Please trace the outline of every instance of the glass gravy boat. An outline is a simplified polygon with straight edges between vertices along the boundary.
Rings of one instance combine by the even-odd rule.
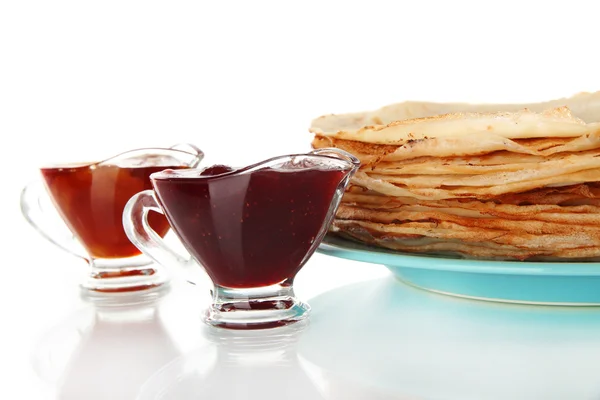
[[[122,214],[126,203],[135,193],[151,187],[150,174],[166,169],[187,169],[196,167],[203,158],[203,152],[194,145],[182,144],[167,148],[151,148],[131,150],[100,162],[56,165],[40,168],[42,179],[32,182],[24,188],[21,194],[21,210],[24,217],[41,235],[60,248],[87,261],[90,267],[89,273],[82,283],[85,294],[103,296],[107,293],[131,291],[158,287],[168,280],[167,274],[160,265],[145,266],[153,261],[144,255],[128,240],[122,226]],[[149,222],[158,235],[164,237],[170,227],[163,215],[150,215]],[[48,204],[46,193],[62,219],[62,223]]]
[[[295,297],[293,289],[294,277],[314,252],[326,233],[350,179],[360,164],[357,158],[340,149],[320,149],[306,154],[288,155],[274,158],[237,170],[222,166],[211,167],[203,171],[164,171],[150,175],[154,190],[147,190],[136,195],[126,205],[123,217],[124,228],[130,240],[144,253],[160,264],[202,264],[214,284],[213,301],[206,314],[206,321],[211,325],[237,329],[274,327],[303,319],[310,308]],[[191,256],[190,260],[180,256],[165,245],[159,234],[147,223],[150,210],[166,214],[171,226]]]

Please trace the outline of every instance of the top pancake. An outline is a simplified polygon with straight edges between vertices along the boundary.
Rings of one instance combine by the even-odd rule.
[[[600,92],[590,94],[583,93],[570,98],[541,103],[531,104],[478,105],[455,103],[446,103],[403,102],[368,112],[322,116],[312,121],[310,131],[318,136],[382,145],[402,145],[434,139],[439,140],[435,147],[450,141],[473,141],[472,135],[478,135],[477,141],[484,140],[483,146],[488,148],[492,144],[502,144],[504,139],[567,138],[580,137],[600,129]]]
[[[315,148],[338,147],[356,155],[362,162],[361,170],[353,178],[354,183],[389,196],[410,196],[424,200],[456,198],[469,198],[490,199],[510,193],[518,193],[545,187],[574,185],[600,181],[600,122],[587,122],[574,115],[566,105],[572,106],[589,121],[600,120],[600,92],[592,94],[580,94],[569,99],[526,105],[532,109],[541,109],[548,105],[564,104],[556,108],[538,112],[527,109],[516,111],[503,111],[520,105],[469,105],[422,103],[436,105],[421,108],[421,113],[465,107],[477,110],[497,107],[501,110],[493,113],[465,112],[394,121],[379,125],[359,126],[366,121],[379,120],[386,123],[391,118],[417,114],[409,106],[416,104],[408,102],[382,108],[378,111],[317,118],[310,129],[316,134],[312,144]]]

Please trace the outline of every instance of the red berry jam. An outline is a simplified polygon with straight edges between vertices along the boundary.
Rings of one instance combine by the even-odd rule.
[[[271,285],[293,278],[315,247],[314,243],[320,233],[335,192],[347,172],[336,168],[322,169],[276,170],[270,168],[224,175],[220,174],[234,171],[229,167],[218,165],[205,170],[199,175],[206,178],[180,176],[176,177],[164,176],[154,180],[154,187],[171,225],[189,251],[204,267],[216,285],[232,288],[245,288]]]

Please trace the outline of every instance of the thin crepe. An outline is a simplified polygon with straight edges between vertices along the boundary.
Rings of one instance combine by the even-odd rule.
[[[333,114],[321,116],[312,121],[310,131],[318,135],[335,136],[339,133],[368,132],[373,128],[397,124],[401,121],[412,121],[408,123],[400,123],[399,126],[411,125],[413,120],[426,125],[430,122],[434,123],[439,120],[439,116],[448,114],[453,118],[462,118],[465,114],[474,113],[484,115],[480,118],[475,120],[474,124],[483,129],[476,129],[476,132],[486,131],[487,127],[483,121],[490,120],[505,124],[510,131],[514,126],[514,122],[520,119],[529,120],[527,114],[523,115],[519,113],[526,109],[536,113],[554,109],[563,110],[556,113],[550,112],[551,116],[566,123],[571,119],[574,124],[581,123],[590,123],[600,121],[600,92],[593,93],[581,93],[572,97],[537,103],[527,104],[482,104],[417,102],[411,101],[389,105],[373,111],[343,114]],[[417,137],[403,137],[403,135],[394,136],[390,133],[392,142],[403,139],[417,139]],[[449,128],[445,127],[439,132],[432,128],[432,134],[437,136],[449,132]],[[554,126],[548,133],[541,131],[541,135],[556,136],[557,130]],[[370,143],[382,143],[370,137],[366,141]],[[352,140],[361,140],[356,137]]]
[[[331,229],[336,234],[372,245],[400,251],[447,254],[478,258],[532,260],[600,259],[600,122],[600,93],[577,95],[570,99],[531,105],[522,110],[522,105],[480,106],[451,105],[406,103],[388,106],[374,112],[324,116],[313,121],[313,148],[338,147],[356,155],[362,164],[345,194]]]

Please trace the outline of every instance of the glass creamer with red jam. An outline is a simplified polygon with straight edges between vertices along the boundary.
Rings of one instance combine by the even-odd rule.
[[[167,170],[150,176],[155,190],[139,193],[138,203],[146,202],[146,209],[158,209],[165,214],[171,226],[195,261],[204,267],[214,284],[213,303],[207,313],[207,321],[214,325],[233,328],[271,327],[301,319],[306,316],[309,307],[294,297],[292,285],[294,277],[313,253],[327,231],[349,179],[359,164],[358,160],[346,152],[335,149],[323,149],[307,154],[278,157],[248,167],[235,169],[224,165],[216,165],[203,170],[173,171]],[[159,256],[157,249],[165,246],[158,236],[131,229],[132,240],[144,252],[149,246],[157,262],[169,262],[166,258],[173,253],[167,250]],[[138,212],[131,215],[132,227],[147,211],[137,206]],[[148,226],[137,224],[138,228],[148,230]]]

